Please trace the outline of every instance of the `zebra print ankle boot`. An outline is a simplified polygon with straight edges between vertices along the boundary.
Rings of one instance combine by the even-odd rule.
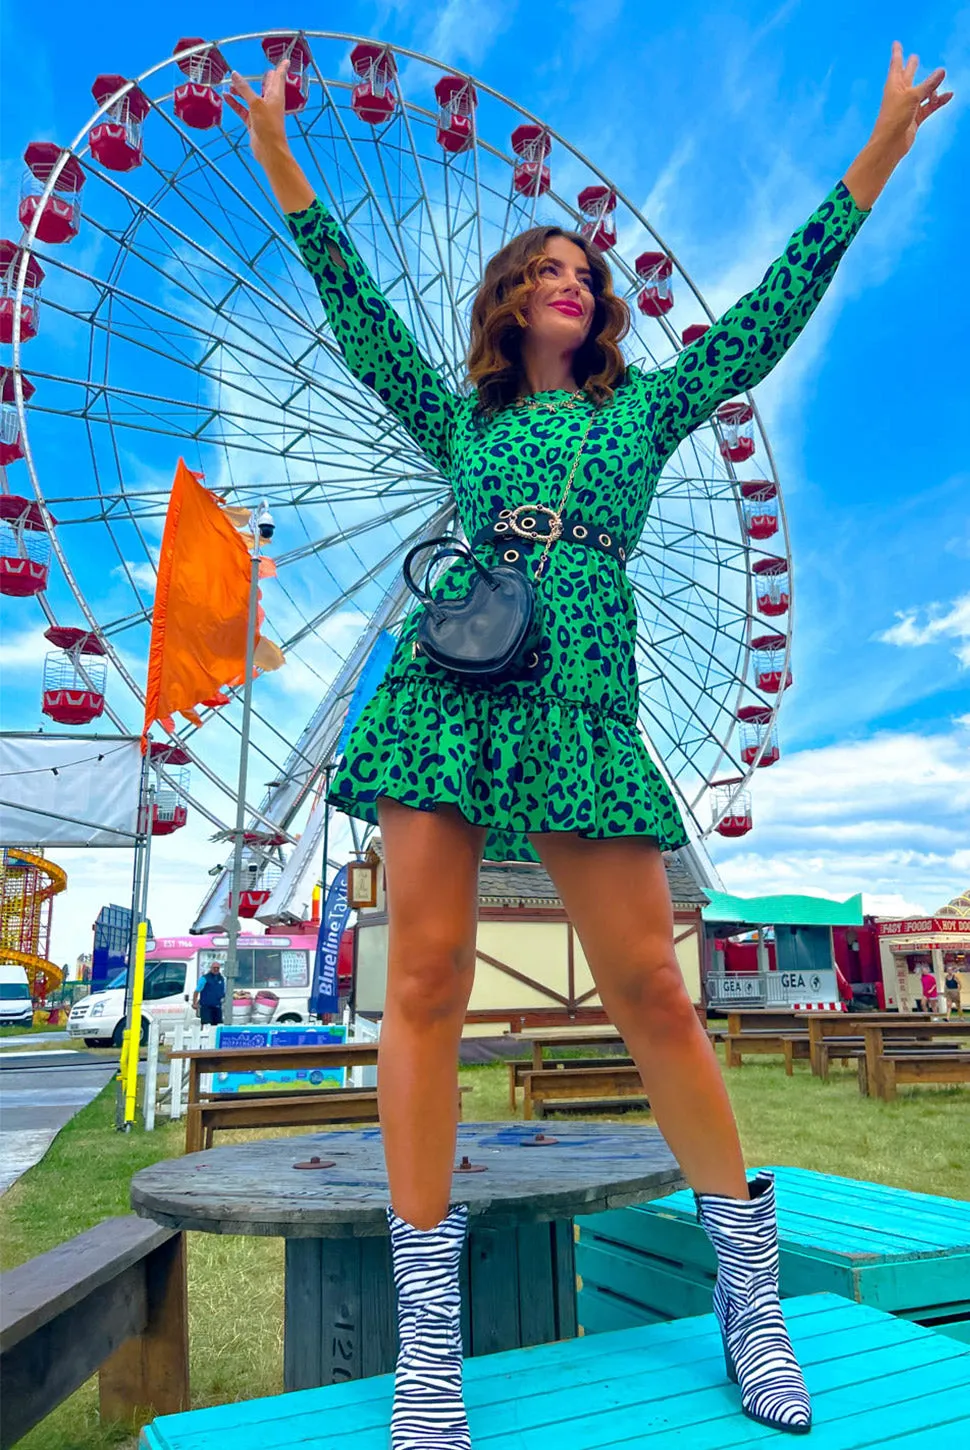
[[[462,1393],[462,1347],[460,1317],[459,1265],[467,1227],[467,1205],[453,1205],[444,1219],[430,1230],[417,1229],[388,1208],[394,1279],[398,1298],[399,1345],[391,1426],[391,1450],[472,1450]]]
[[[712,1304],[722,1332],[727,1375],[740,1384],[743,1413],[761,1424],[792,1433],[807,1433],[811,1427],[811,1406],[804,1380],[790,1341],[780,1305],[778,1286],[779,1260],[773,1175],[761,1172],[749,1185],[749,1202],[715,1195],[696,1195],[698,1218],[718,1254],[718,1271]]]

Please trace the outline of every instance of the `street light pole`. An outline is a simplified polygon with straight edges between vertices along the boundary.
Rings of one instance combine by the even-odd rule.
[[[248,755],[250,732],[260,556],[262,540],[272,537],[274,526],[264,499],[258,517],[251,515],[253,543],[250,559],[250,576],[244,678],[243,703],[235,828],[231,893],[227,926],[228,944],[226,977],[231,984],[237,977],[239,914],[241,897],[242,860],[245,828]]]

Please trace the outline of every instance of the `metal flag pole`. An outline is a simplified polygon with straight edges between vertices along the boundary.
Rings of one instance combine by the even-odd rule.
[[[226,969],[227,982],[231,985],[237,978],[239,911],[241,903],[242,861],[246,816],[246,795],[250,733],[260,557],[262,543],[272,537],[275,527],[264,498],[257,516],[254,511],[249,517],[254,541],[250,555],[250,576],[244,678],[243,703],[235,828],[233,834],[233,859],[231,892],[227,924],[228,947]]]
[[[152,809],[154,802],[154,785],[149,786],[151,754],[151,746],[148,742],[142,764],[136,821],[129,941],[125,985],[124,1031],[120,1053],[116,1097],[116,1126],[119,1131],[127,1131],[130,1125],[127,1116],[127,1075],[130,1055],[134,1053],[136,1069],[140,1042],[140,1020],[137,1034],[132,1032],[135,1005],[139,931],[140,923],[147,918],[148,875],[150,863]],[[141,987],[137,991],[140,1018]],[[143,956],[140,970],[143,975]]]

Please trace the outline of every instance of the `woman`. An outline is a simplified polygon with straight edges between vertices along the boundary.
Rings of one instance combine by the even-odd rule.
[[[945,980],[945,996],[947,1016],[955,1012],[962,1016],[961,1003],[961,993],[960,982],[955,968],[947,968]]]
[[[762,380],[797,336],[833,277],[838,261],[924,120],[950,98],[939,93],[942,69],[915,86],[916,57],[905,67],[896,44],[877,124],[866,147],[756,288],[668,367],[647,373],[625,365],[618,346],[628,321],[601,254],[576,234],[541,226],[510,242],[489,264],[473,308],[468,397],[449,392],[380,293],[347,235],[317,199],[287,145],[283,104],[284,63],[264,79],[262,98],[234,74],[232,106],[248,124],[253,148],[317,285],[332,328],[351,370],[383,400],[452,485],[465,533],[486,565],[504,557],[533,570],[546,552],[549,525],[525,515],[556,506],[572,478],[562,536],[548,552],[539,588],[543,638],[515,678],[473,687],[433,666],[415,647],[416,614],[410,617],[384,680],[354,730],[328,798],[344,811],[381,826],[390,920],[388,979],[380,1048],[379,1101],[391,1200],[388,1212],[401,1333],[391,1434],[394,1450],[466,1450],[471,1443],[462,1399],[458,1271],[468,1207],[450,1203],[456,1131],[456,1063],[475,959],[478,869],[482,859],[539,859],[548,871],[581,940],[604,1006],[637,1063],[658,1124],[697,1196],[700,1219],[719,1254],[715,1300],[729,1375],[740,1382],[743,1409],[754,1419],[791,1432],[810,1428],[810,1405],[779,1306],[773,1183],[766,1173],[748,1184],[732,1111],[713,1051],[688,998],[674,954],[671,909],[661,852],[688,840],[674,803],[637,734],[636,611],[622,564],[640,536],[660,469],[683,438],[726,400]],[[468,590],[472,566],[462,560],[436,586],[436,598],[457,598]]]
[[[936,1013],[938,1007],[939,989],[935,973],[930,966],[924,966],[921,970],[920,980],[921,984],[921,993],[924,1011],[930,1014]]]

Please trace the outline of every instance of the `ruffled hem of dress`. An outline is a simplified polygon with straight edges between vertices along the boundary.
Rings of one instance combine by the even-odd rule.
[[[498,687],[472,687],[417,675],[384,681],[356,723],[327,796],[330,804],[356,818],[377,825],[377,801],[385,796],[422,811],[453,804],[470,823],[488,830],[484,854],[487,861],[538,861],[527,833],[575,832],[592,840],[639,835],[653,839],[666,851],[685,846],[689,840],[674,800],[630,721],[580,703]]]

